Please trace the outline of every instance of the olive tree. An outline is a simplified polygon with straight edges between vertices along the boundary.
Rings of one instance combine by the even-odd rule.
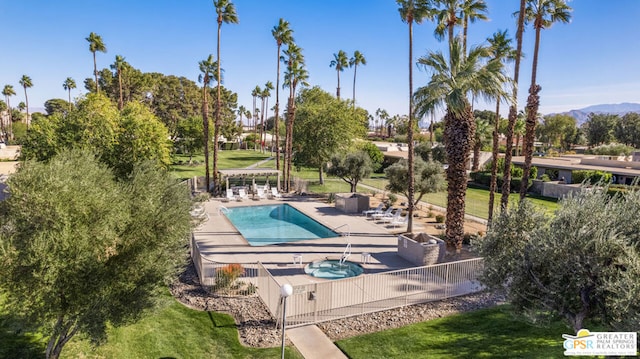
[[[185,248],[190,228],[190,202],[188,188],[179,184],[167,173],[148,163],[137,165],[127,181],[116,181],[113,171],[85,150],[63,151],[47,162],[27,162],[8,179],[9,197],[0,204],[0,295],[6,299],[7,310],[22,315],[47,338],[46,358],[58,358],[64,346],[74,335],[82,333],[97,344],[105,339],[107,325],[118,326],[139,318],[144,310],[153,306],[158,290],[171,280],[186,262]]]
[[[334,155],[330,160],[330,164],[327,169],[327,174],[339,177],[350,184],[350,192],[357,192],[357,185],[359,181],[365,178],[368,178],[373,170],[373,166],[372,161],[368,153],[364,151],[359,151],[354,153],[350,153],[346,155]]]
[[[640,213],[640,192],[633,192],[609,198],[605,190],[584,191],[577,195],[565,198],[553,217],[547,217],[526,200],[521,202],[519,207],[504,212],[495,220],[485,238],[478,243],[478,251],[485,259],[485,271],[481,281],[490,288],[504,290],[515,311],[534,321],[542,321],[559,317],[563,319],[577,332],[587,319],[598,320],[614,330],[637,330],[637,324],[640,320],[640,283],[637,279],[640,275],[640,235],[637,230],[640,225],[640,217],[631,214]]]
[[[446,189],[445,184],[443,167],[439,162],[433,161],[426,162],[419,158],[415,158],[414,169],[415,176],[414,180],[415,192],[417,193],[414,204],[417,204],[425,194],[443,191]],[[408,168],[407,161],[403,159],[386,168],[384,172],[389,182],[386,189],[394,193],[400,193],[408,198],[409,173]]]

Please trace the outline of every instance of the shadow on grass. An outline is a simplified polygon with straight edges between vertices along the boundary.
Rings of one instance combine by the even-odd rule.
[[[30,331],[26,327],[23,320],[17,316],[6,313],[0,313],[0,358],[22,358],[26,359],[33,358],[43,358],[45,355],[45,343],[39,334]]]

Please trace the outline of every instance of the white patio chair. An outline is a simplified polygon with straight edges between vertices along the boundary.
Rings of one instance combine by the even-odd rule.
[[[237,197],[233,194],[233,190],[231,189],[227,189],[226,191],[226,195],[225,199],[228,201],[235,200],[236,198]]]
[[[375,220],[379,220],[386,217],[391,216],[391,214],[394,209],[393,207],[389,207],[386,211],[372,214],[372,218]]]
[[[372,215],[376,213],[382,213],[382,209],[384,205],[382,202],[374,209],[365,210],[361,213],[367,217],[369,217],[369,215]]]
[[[393,213],[388,216],[381,218],[382,222],[385,223],[392,223],[392,222],[397,220],[400,218],[402,211],[402,209],[401,208],[397,208]]]
[[[239,189],[238,192],[238,200],[241,201],[248,198],[248,194],[247,194],[245,189]]]
[[[404,225],[406,225],[408,220],[408,214],[404,216],[399,215],[396,219],[395,217],[391,223],[391,225],[395,228]]]
[[[277,188],[273,188],[272,186],[271,191],[271,196],[274,198],[282,198],[282,195],[278,192]]]

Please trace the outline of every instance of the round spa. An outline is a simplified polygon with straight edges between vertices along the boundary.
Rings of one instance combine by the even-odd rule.
[[[322,260],[309,263],[305,268],[305,273],[315,277],[327,279],[340,279],[358,276],[364,271],[361,265],[350,261],[344,261],[342,264],[340,260]]]

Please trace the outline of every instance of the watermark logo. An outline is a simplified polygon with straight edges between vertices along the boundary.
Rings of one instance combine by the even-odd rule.
[[[569,356],[596,355],[616,355],[637,356],[637,332],[591,332],[587,329],[580,329],[575,336],[566,334],[561,335],[564,339],[563,346],[565,350],[564,355]]]

